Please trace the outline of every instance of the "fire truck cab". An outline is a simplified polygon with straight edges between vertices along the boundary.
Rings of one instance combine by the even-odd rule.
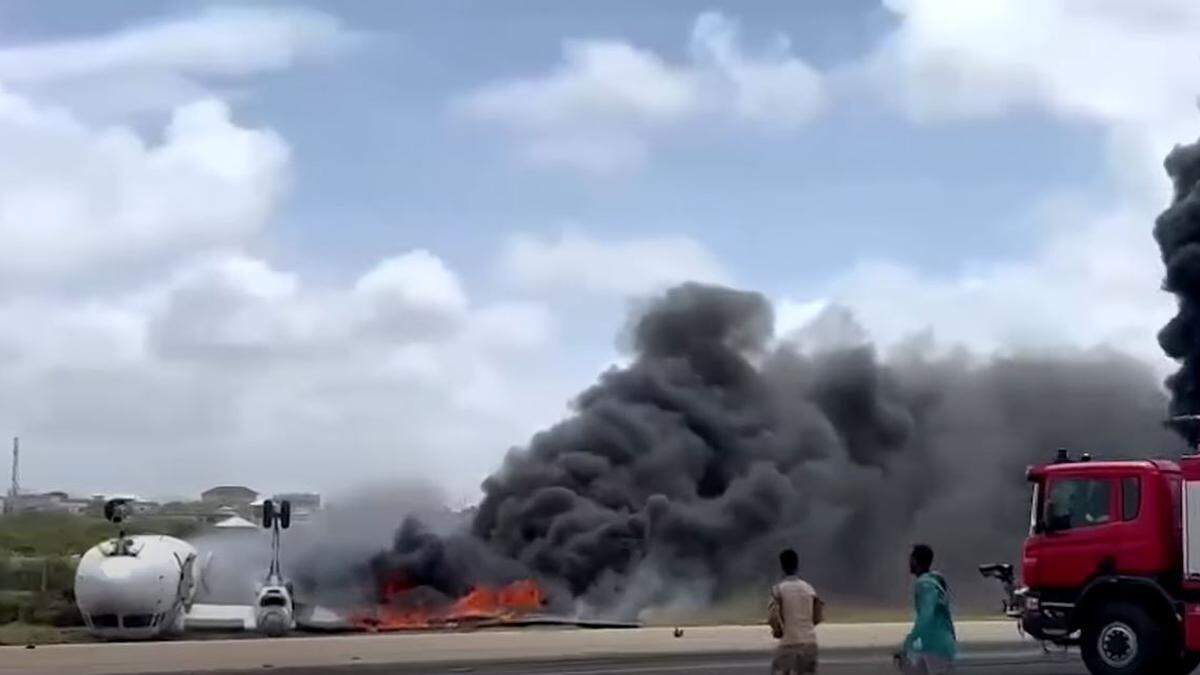
[[[1200,662],[1200,456],[1185,457],[1179,462],[1156,460],[1128,461],[1091,461],[1086,455],[1074,461],[1062,450],[1053,463],[1030,468],[1026,473],[1033,492],[1029,534],[1023,546],[1021,569],[1024,587],[1013,592],[1006,607],[1031,637],[1062,645],[1077,645],[1090,672],[1096,675],[1175,674],[1192,672]],[[1011,566],[981,566],[984,575],[998,577],[1012,587]]]

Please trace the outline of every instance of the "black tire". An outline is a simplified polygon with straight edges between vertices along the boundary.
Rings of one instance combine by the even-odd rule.
[[[287,529],[290,527],[291,517],[291,509],[289,500],[282,500],[280,504],[279,519],[281,529]]]
[[[271,529],[275,518],[275,513],[273,501],[268,499],[263,501],[262,508],[262,521],[264,528]]]
[[[1090,673],[1094,675],[1156,675],[1163,672],[1172,655],[1169,648],[1170,640],[1165,630],[1159,627],[1147,611],[1138,605],[1124,602],[1117,602],[1102,607],[1091,622],[1084,626],[1080,648],[1083,659]]]

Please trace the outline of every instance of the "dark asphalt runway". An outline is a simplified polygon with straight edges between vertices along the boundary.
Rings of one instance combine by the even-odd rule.
[[[258,669],[243,671],[222,671],[228,674],[315,675],[327,673],[346,675],[613,675],[762,675],[769,672],[769,657],[741,654],[698,657],[681,656],[638,658],[610,658],[531,663],[507,662],[490,666],[475,664],[457,666],[453,665],[423,666],[354,665],[341,667],[297,668],[272,668],[269,663]],[[958,665],[956,673],[968,675],[1087,675],[1076,653],[1045,655],[1030,652],[965,655]],[[864,654],[832,654],[822,659],[819,671],[822,675],[886,675],[896,673],[887,655],[876,653]]]

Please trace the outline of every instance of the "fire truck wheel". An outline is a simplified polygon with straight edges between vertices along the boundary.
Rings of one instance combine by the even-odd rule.
[[[1200,666],[1200,653],[1192,652],[1188,652],[1182,656],[1176,668],[1172,671],[1174,675],[1189,675]]]
[[[1143,607],[1131,603],[1117,602],[1101,608],[1093,621],[1084,627],[1081,644],[1082,657],[1092,675],[1141,675],[1158,671],[1165,658],[1166,637]]]

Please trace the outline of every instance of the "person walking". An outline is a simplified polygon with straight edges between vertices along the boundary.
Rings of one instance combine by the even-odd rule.
[[[799,558],[795,550],[787,549],[778,554],[784,578],[771,589],[768,611],[768,623],[778,644],[771,671],[775,675],[803,675],[816,673],[818,652],[815,628],[823,619],[823,604],[811,585],[798,576]]]
[[[908,675],[947,675],[953,672],[953,663],[957,652],[956,635],[950,608],[948,583],[941,574],[932,570],[934,552],[928,545],[918,544],[913,547],[909,560],[910,571],[916,578],[913,591],[915,614],[914,625],[895,657],[902,671]]]

